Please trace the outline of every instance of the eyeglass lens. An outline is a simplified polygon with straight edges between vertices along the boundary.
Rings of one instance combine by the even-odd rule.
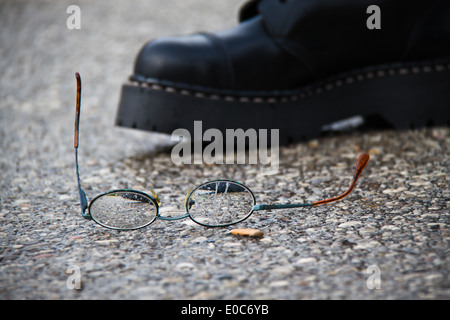
[[[157,216],[158,208],[154,201],[146,195],[131,191],[112,191],[99,196],[91,202],[89,209],[91,215],[94,221],[105,227],[115,229],[128,230],[141,228],[146,226],[153,222]]]
[[[252,209],[256,202],[253,193],[246,187],[238,183],[227,181],[211,181],[199,186],[192,191],[187,200],[186,206],[191,218],[197,223],[208,226],[224,226],[236,223],[246,219],[252,213]]]

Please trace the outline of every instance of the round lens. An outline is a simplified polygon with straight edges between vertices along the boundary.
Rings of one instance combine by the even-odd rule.
[[[89,211],[94,221],[107,228],[123,230],[131,230],[145,227],[154,221],[157,215],[158,207],[154,200],[146,194],[135,191],[117,190],[105,193],[95,198],[91,203],[89,207]]]
[[[237,223],[247,218],[252,212],[253,207],[256,202],[253,193],[245,186],[236,182],[225,180],[218,180],[205,183],[197,187],[191,192],[186,200],[186,208],[192,220],[202,225],[212,227],[225,226]]]

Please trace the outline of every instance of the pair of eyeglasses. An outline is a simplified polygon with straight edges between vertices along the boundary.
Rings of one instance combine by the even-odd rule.
[[[190,217],[195,223],[208,227],[223,227],[239,223],[250,217],[253,212],[261,210],[283,209],[305,207],[313,207],[334,202],[342,199],[350,194],[356,185],[357,181],[370,158],[368,154],[359,155],[351,184],[347,191],[335,197],[310,203],[276,204],[256,204],[256,199],[252,191],[246,186],[241,183],[232,180],[220,179],[206,182],[197,186],[187,193],[184,203],[185,213],[175,217],[165,217],[160,215],[159,210],[161,203],[156,193],[150,189],[150,194],[135,190],[123,189],[108,191],[96,196],[89,204],[86,195],[81,186],[78,161],[79,129],[81,98],[81,79],[79,73],[76,73],[77,88],[74,142],[76,171],[81,208],[81,213],[84,218],[92,220],[104,227],[119,230],[132,230],[142,228],[151,224],[156,220],[177,220]]]

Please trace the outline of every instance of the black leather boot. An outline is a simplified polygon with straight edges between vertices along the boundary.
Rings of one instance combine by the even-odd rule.
[[[194,121],[201,120],[203,129],[280,129],[280,144],[316,137],[333,128],[330,124],[352,117],[367,126],[378,125],[399,129],[432,125],[448,125],[450,120],[450,0],[259,0],[246,3],[240,13],[240,22],[236,27],[216,33],[202,33],[186,36],[162,38],[147,42],[137,56],[134,73],[123,87],[116,123],[121,126],[168,133],[182,127],[193,133]]]

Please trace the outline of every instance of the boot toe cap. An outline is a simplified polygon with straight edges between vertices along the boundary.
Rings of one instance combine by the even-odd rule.
[[[145,44],[137,56],[135,66],[135,75],[156,81],[172,82],[178,84],[186,84],[202,86],[223,86],[227,80],[223,76],[220,63],[221,59],[220,54],[210,42],[207,37],[197,33],[196,35],[161,38],[155,39]]]

